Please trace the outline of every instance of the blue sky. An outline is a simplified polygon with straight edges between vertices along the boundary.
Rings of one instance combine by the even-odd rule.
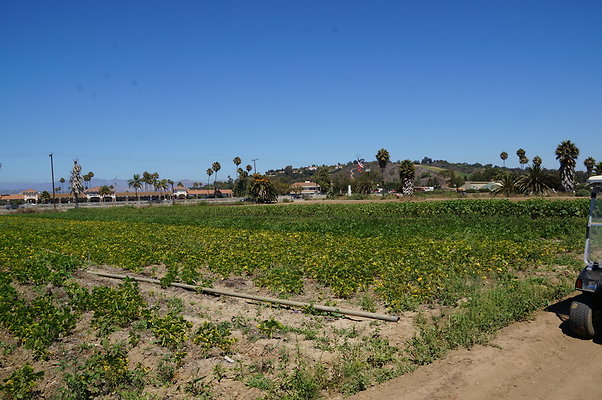
[[[74,158],[79,160],[85,171],[94,170],[96,178],[125,179],[143,171],[158,172],[162,178],[205,180],[205,170],[216,160],[223,165],[218,177],[236,174],[232,158],[239,155],[246,164],[256,157],[258,170],[349,161],[359,156],[371,161],[382,146],[390,151],[392,160],[432,158],[460,162],[498,163],[501,150],[510,154],[507,166],[518,166],[517,149],[523,146],[529,158],[540,154],[546,167],[557,168],[553,150],[564,139],[572,140],[581,150],[578,167],[588,155],[602,161],[602,1],[401,1],[307,0],[251,1],[77,1],[4,1],[0,3],[0,82],[1,182],[36,182],[49,180],[49,153],[54,152],[56,177],[67,177]]]

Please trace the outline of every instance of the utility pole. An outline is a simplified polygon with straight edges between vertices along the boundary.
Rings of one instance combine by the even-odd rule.
[[[257,158],[256,159],[252,159],[254,168],[254,174],[258,173],[256,171],[256,161],[260,159]]]
[[[53,208],[56,209],[55,182],[54,178],[53,161],[53,153],[50,153],[49,155],[51,163],[51,168],[52,184],[53,202]]]

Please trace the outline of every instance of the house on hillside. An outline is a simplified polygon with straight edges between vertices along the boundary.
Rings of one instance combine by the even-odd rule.
[[[314,182],[308,181],[302,182],[296,182],[291,185],[291,194],[295,194],[311,196],[312,195],[320,194],[320,185]]]

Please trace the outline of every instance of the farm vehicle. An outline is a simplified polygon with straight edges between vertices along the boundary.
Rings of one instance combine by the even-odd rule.
[[[576,281],[575,288],[583,293],[571,302],[569,321],[569,327],[574,334],[585,339],[591,339],[597,334],[602,334],[602,270],[601,266],[602,260],[602,175],[589,177],[588,182],[591,186],[591,198],[584,253],[585,268],[581,272]]]

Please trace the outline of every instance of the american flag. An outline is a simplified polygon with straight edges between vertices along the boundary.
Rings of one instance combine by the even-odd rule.
[[[362,162],[358,160],[357,162],[358,168],[358,172],[362,172],[364,167]]]

